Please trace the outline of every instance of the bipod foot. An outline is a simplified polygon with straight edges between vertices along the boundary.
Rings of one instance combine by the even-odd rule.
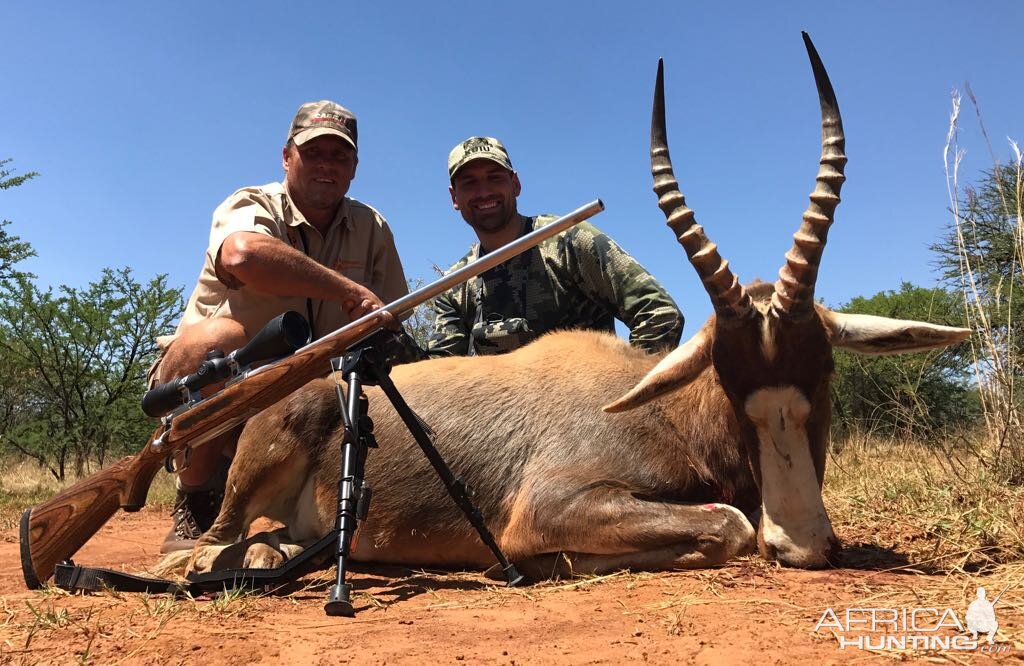
[[[515,587],[524,581],[525,577],[516,568],[514,564],[510,562],[508,566],[501,568],[506,579],[508,587]]]
[[[324,606],[325,613],[329,616],[354,617],[355,611],[351,602],[351,593],[352,585],[347,583],[332,586],[327,603]]]

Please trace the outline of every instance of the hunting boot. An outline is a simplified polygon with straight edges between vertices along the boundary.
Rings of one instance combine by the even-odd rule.
[[[219,513],[224,498],[227,474],[231,462],[229,458],[224,457],[208,482],[201,487],[183,489],[179,479],[172,515],[173,523],[160,549],[163,554],[184,550],[191,550],[200,536],[212,526]]]

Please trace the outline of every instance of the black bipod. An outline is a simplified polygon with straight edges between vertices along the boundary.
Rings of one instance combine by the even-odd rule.
[[[453,499],[466,515],[484,543],[492,551],[502,568],[509,587],[520,583],[524,578],[503,554],[483,520],[482,514],[470,499],[471,491],[464,482],[453,474],[436,448],[426,426],[407,404],[390,378],[391,361],[384,349],[390,333],[382,330],[348,351],[343,357],[332,359],[332,369],[340,371],[347,386],[347,397],[338,383],[336,388],[345,424],[337,507],[337,576],[324,610],[330,616],[355,616],[351,600],[351,584],[345,582],[347,561],[358,521],[367,518],[372,491],[363,479],[367,449],[378,447],[373,433],[373,424],[367,413],[368,400],[361,390],[365,385],[379,385],[430,462]]]

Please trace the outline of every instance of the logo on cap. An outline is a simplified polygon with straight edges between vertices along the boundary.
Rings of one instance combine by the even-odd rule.
[[[449,177],[454,178],[456,172],[469,161],[476,159],[490,159],[510,171],[514,171],[506,149],[497,139],[489,137],[470,137],[454,147],[449,155],[448,164]]]
[[[490,152],[492,149],[491,145],[484,137],[473,137],[462,142],[462,150],[465,155],[469,155],[476,152],[485,151]]]
[[[356,148],[357,144],[357,124],[355,116],[350,111],[335,103],[327,100],[317,102],[310,102],[302,105],[297,112],[290,129],[288,139],[297,145],[301,145],[310,139],[327,134],[337,135]]]

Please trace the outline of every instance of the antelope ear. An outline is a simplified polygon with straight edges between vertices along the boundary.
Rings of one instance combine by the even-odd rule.
[[[945,326],[916,321],[896,319],[870,315],[841,313],[826,310],[823,319],[830,332],[833,346],[868,355],[879,355],[920,352],[945,347],[966,339],[972,333],[971,329]]]
[[[615,401],[603,407],[603,411],[611,413],[627,411],[689,383],[711,364],[711,351],[710,336],[707,328],[703,328],[684,344],[671,352],[649,371],[647,375],[627,393]]]

